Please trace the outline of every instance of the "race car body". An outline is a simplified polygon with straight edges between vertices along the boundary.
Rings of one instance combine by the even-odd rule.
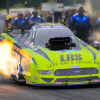
[[[19,39],[20,35],[19,33],[17,37],[11,37],[9,34],[5,33],[1,33],[1,36],[5,38],[6,38],[14,43],[14,49],[16,54],[17,52],[17,58],[20,59],[18,64],[19,68],[15,70],[18,70],[16,75],[16,73],[14,73],[12,75],[13,79],[18,82],[22,82],[22,79],[26,79],[24,80],[27,84],[36,85],[43,85],[41,84],[48,85],[69,85],[84,84],[88,84],[98,82],[100,82],[100,56],[100,52],[98,51],[94,48],[76,37],[75,36],[70,30],[71,29],[66,28],[64,25],[52,23],[40,23],[35,25],[34,25],[29,32],[30,33],[25,34],[21,39]],[[22,75],[23,77],[19,76]]]

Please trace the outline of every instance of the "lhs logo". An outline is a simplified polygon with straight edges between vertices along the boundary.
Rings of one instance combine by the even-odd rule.
[[[84,70],[77,70],[72,72],[76,73],[74,74],[78,74],[82,72]]]

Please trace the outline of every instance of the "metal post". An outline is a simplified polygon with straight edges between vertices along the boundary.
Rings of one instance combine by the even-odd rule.
[[[53,9],[52,17],[52,21],[54,24],[54,11]]]
[[[9,16],[9,0],[7,0],[7,12]]]
[[[51,1],[52,11],[53,12],[52,15],[52,21],[54,24],[54,3],[57,3],[57,0],[49,0]]]
[[[76,4],[76,0],[74,0],[73,5],[75,5]]]

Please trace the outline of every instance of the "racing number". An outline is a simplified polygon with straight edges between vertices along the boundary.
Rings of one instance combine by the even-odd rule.
[[[14,51],[14,71],[17,73],[19,73],[20,69],[21,59],[21,55],[18,53]]]

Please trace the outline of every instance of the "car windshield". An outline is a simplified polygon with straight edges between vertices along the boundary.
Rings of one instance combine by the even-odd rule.
[[[78,50],[80,50],[80,47],[78,41],[71,31],[67,28],[58,28],[60,29],[56,28],[49,28],[51,29],[47,28],[49,29],[43,28],[39,29],[38,29],[35,36],[35,44],[40,46],[45,47],[45,44],[49,42],[47,41],[51,38],[58,37],[70,37],[72,39],[72,43],[75,43],[76,45],[77,46],[73,49]]]

